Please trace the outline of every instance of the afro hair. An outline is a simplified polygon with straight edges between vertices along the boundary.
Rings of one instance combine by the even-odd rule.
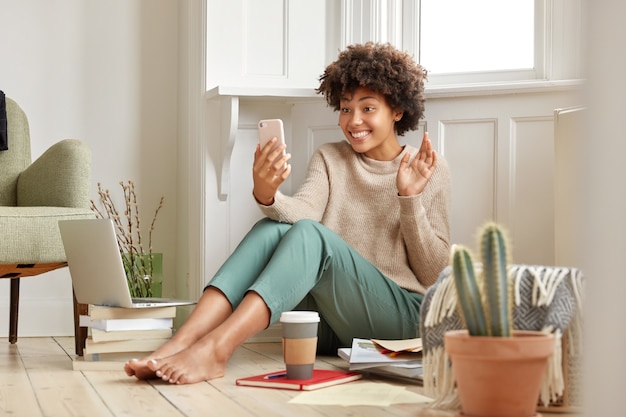
[[[390,107],[403,111],[403,118],[395,124],[396,134],[401,135],[408,131],[417,129],[419,121],[423,117],[425,100],[424,93],[424,84],[427,77],[427,71],[413,60],[409,54],[398,50],[391,45],[368,42],[369,43],[351,45],[339,54],[338,59],[326,67],[325,71],[320,77],[320,86],[315,90],[324,96],[328,104],[337,112],[340,108],[340,100],[347,94],[352,94],[358,87],[364,87],[383,95]]]

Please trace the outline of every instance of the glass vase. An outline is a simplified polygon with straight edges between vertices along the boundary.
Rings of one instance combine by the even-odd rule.
[[[122,258],[131,297],[162,297],[162,281],[163,277],[162,268],[162,253],[143,254],[131,253],[123,253]]]

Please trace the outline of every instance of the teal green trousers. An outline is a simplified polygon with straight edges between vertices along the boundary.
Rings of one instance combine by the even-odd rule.
[[[353,338],[399,339],[419,337],[419,315],[423,295],[407,291],[385,276],[370,262],[361,256],[334,232],[317,222],[304,219],[291,225],[263,219],[254,226],[208,284],[221,290],[235,310],[247,292],[254,291],[265,301],[271,313],[270,323],[276,322],[283,311],[298,310],[311,310],[319,312],[321,319],[318,335],[318,352],[324,354],[336,354],[337,347],[350,347]]]

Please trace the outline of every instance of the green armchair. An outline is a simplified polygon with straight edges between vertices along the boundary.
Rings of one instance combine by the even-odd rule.
[[[67,266],[64,249],[58,227],[58,220],[95,217],[90,209],[91,153],[86,144],[78,140],[69,139],[60,141],[52,146],[32,163],[28,121],[25,114],[16,102],[6,96],[6,126],[8,150],[0,150],[0,229],[2,236],[0,240],[0,278],[11,278],[10,293],[9,341],[16,344],[19,306],[19,290],[20,278],[36,275]],[[79,331],[77,305],[74,298],[75,333]]]

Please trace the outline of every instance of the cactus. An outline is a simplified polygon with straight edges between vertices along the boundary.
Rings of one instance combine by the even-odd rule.
[[[511,335],[512,325],[512,312],[511,295],[507,275],[507,255],[506,240],[502,231],[495,223],[489,223],[483,228],[480,245],[483,263],[481,274],[477,277],[474,271],[473,261],[469,252],[465,247],[459,246],[453,250],[452,262],[454,279],[459,301],[461,307],[460,311],[470,334],[476,336],[490,336],[507,337]]]

